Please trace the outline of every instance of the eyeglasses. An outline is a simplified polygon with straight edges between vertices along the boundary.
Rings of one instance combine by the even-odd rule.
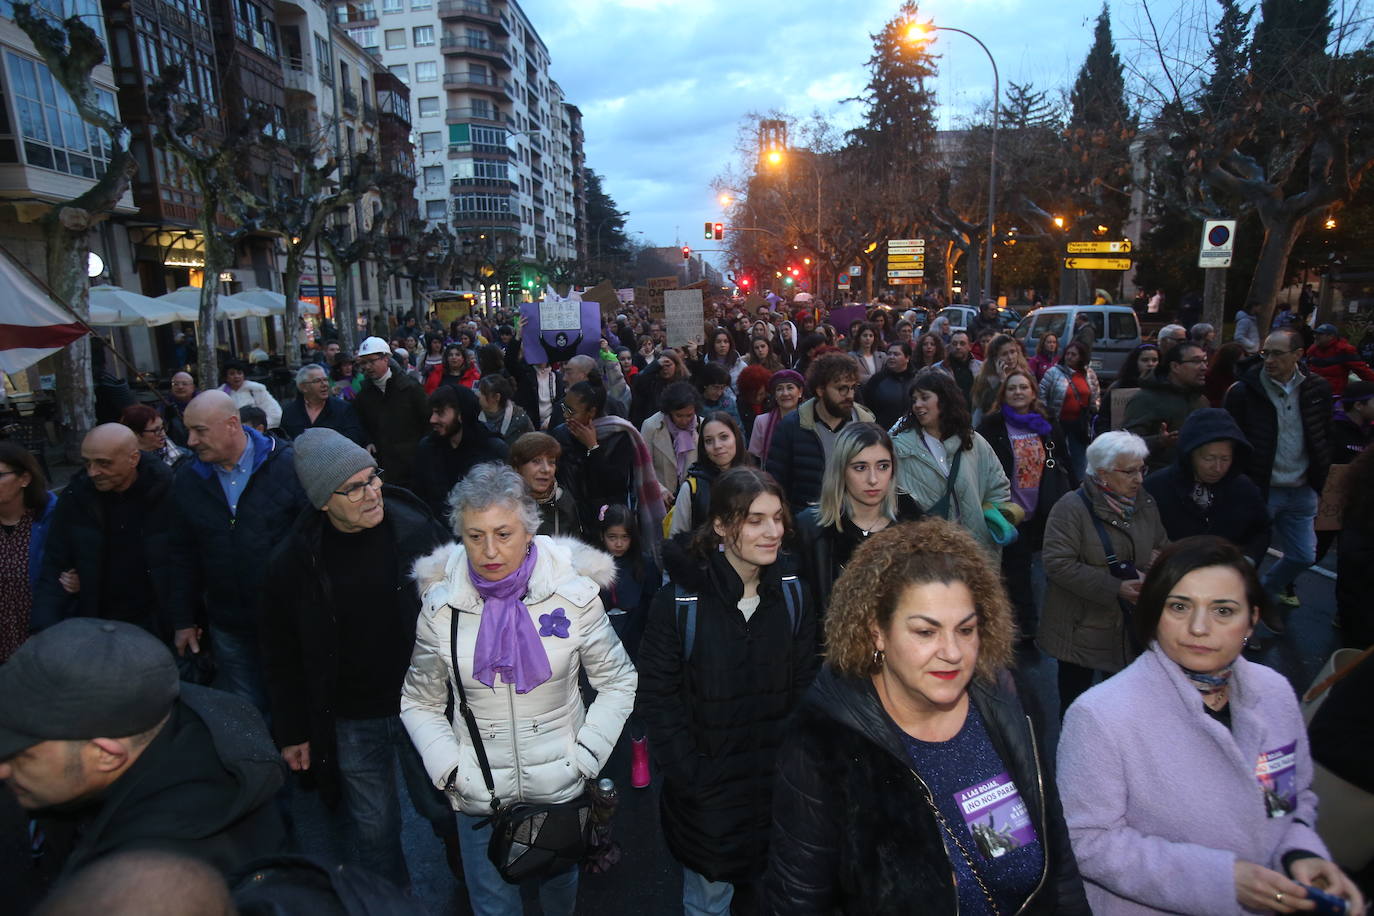
[[[153,435],[157,436],[164,435],[166,431],[165,424],[161,424],[159,425],[146,427],[143,431],[145,435]]]
[[[1144,477],[1147,469],[1143,466],[1127,469],[1115,468],[1108,469],[1113,473],[1120,474],[1124,476],[1139,477]]]
[[[388,358],[383,354],[374,354],[357,358],[357,362],[365,366],[374,364],[381,361],[384,361]]]
[[[363,498],[365,491],[376,488],[378,489],[382,486],[383,468],[377,467],[366,481],[354,484],[342,490],[331,491],[335,494],[344,496],[352,503],[360,502]]]
[[[1274,350],[1262,349],[1258,351],[1259,355],[1262,359],[1266,359],[1275,358],[1293,353],[1293,350]]]

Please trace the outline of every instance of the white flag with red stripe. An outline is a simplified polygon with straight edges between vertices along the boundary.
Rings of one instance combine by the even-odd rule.
[[[0,253],[0,372],[13,373],[26,368],[41,359],[56,352],[87,333],[86,329],[64,308],[58,304],[6,253]]]

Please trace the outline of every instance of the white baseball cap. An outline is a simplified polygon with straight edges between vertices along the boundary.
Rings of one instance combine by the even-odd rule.
[[[365,339],[357,351],[357,355],[361,357],[376,354],[382,354],[391,355],[391,351],[386,341],[376,336],[372,336]]]

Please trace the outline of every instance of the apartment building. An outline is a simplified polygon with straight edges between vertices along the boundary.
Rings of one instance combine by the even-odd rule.
[[[514,0],[336,0],[336,22],[364,47],[373,50],[388,72],[411,89],[413,135],[417,141],[417,204],[420,217],[431,224],[445,222],[461,236],[487,241],[500,237],[533,265],[578,258],[586,204],[581,192],[582,134],[580,111],[566,103],[561,88],[549,77],[550,53],[526,15]],[[499,288],[501,278],[492,278],[492,289]]]

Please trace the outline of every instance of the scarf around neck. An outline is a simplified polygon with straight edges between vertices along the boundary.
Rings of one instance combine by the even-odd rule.
[[[1213,674],[1209,674],[1192,670],[1180,665],[1180,669],[1189,680],[1192,685],[1205,697],[1219,693],[1227,688],[1234,670],[1234,663]]]
[[[494,687],[498,674],[504,684],[515,684],[516,694],[526,694],[551,678],[551,666],[523,599],[539,554],[532,541],[526,557],[519,567],[501,580],[489,581],[480,577],[472,567],[469,556],[469,579],[483,603],[473,659],[473,678],[488,687]]]
[[[1126,521],[1130,521],[1134,513],[1137,498],[1124,496],[1115,492],[1098,476],[1090,473],[1090,478],[1093,483],[1102,494],[1109,508]]]
[[[1042,436],[1047,436],[1051,434],[1051,426],[1048,420],[1038,412],[1033,410],[1026,413],[1018,413],[1006,403],[1001,406],[1001,413],[1008,427],[1023,431],[1030,431]]]

